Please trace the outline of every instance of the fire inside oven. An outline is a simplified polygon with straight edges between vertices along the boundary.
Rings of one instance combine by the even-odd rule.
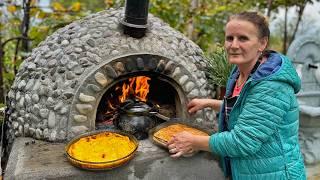
[[[150,129],[167,120],[176,116],[176,103],[177,93],[174,88],[167,82],[160,79],[159,77],[147,76],[132,76],[124,80],[120,81],[106,91],[101,100],[97,110],[96,125],[96,129],[120,129],[134,135],[139,139],[144,139],[148,136],[147,133]]]

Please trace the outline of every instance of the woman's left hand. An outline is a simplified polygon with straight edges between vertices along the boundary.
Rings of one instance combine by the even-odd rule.
[[[168,143],[168,145],[167,143],[169,151],[172,155],[170,156],[176,158],[184,155],[188,155],[192,153],[196,150],[194,146],[193,141],[194,138],[192,134],[184,131],[184,132],[179,133],[174,136],[173,137]]]

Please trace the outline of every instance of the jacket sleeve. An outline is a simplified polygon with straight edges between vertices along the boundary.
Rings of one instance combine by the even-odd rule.
[[[214,134],[209,138],[209,146],[212,152],[223,156],[236,157],[242,157],[254,154],[260,149],[262,144],[268,140],[273,133],[275,133],[277,127],[290,107],[291,99],[294,95],[291,88],[286,84],[279,82],[265,82],[264,81],[257,84],[249,91],[243,106],[243,109],[238,118],[237,122],[232,130]],[[269,85],[272,83],[272,86]]]

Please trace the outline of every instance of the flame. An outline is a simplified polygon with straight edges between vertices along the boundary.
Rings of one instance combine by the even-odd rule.
[[[119,100],[121,103],[125,101],[131,95],[132,95],[140,100],[145,102],[147,100],[147,96],[149,92],[149,87],[148,80],[150,80],[150,78],[145,76],[139,76],[135,77],[129,78],[129,83],[123,83],[122,88],[122,95],[119,96]]]

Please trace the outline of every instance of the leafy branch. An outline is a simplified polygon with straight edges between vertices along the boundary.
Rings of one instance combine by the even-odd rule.
[[[206,71],[209,83],[215,85],[216,85],[219,87],[225,87],[230,73],[232,69],[233,65],[228,62],[225,50],[221,47],[217,47],[215,51],[208,54],[207,57],[207,71]]]

